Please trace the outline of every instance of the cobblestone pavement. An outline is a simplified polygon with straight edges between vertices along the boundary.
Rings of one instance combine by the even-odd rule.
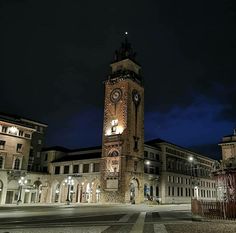
[[[201,222],[199,223],[177,224],[145,224],[142,231],[132,231],[132,225],[124,225],[102,226],[97,226],[77,227],[43,228],[34,228],[16,229],[0,230],[0,233],[132,233],[137,232],[137,233],[141,232],[146,233],[236,233],[236,223],[225,223]]]
[[[162,206],[158,207],[134,206],[125,206],[121,207],[116,206],[102,207],[98,209],[93,207],[77,208],[72,207],[70,208],[38,208],[32,210],[23,208],[0,211],[0,233],[84,233],[236,233],[236,222],[213,221],[209,221],[198,219],[200,221],[192,221],[192,217],[188,206],[179,206]],[[30,218],[30,212],[32,215]]]

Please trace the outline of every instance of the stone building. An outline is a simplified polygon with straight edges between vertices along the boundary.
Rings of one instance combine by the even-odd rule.
[[[38,151],[43,141],[39,136],[43,136],[47,125],[31,121],[22,121],[13,124],[15,135],[9,134],[4,127],[0,128],[1,136],[8,136],[10,142],[13,138],[24,142],[12,142],[13,151],[8,150],[4,152],[12,159],[8,167],[0,166],[0,203],[15,203],[20,201],[26,203],[66,203],[70,202],[77,203],[140,203],[152,201],[162,203],[189,203],[192,198],[196,198],[208,200],[215,198],[215,184],[210,175],[211,168],[215,161],[207,157],[160,139],[151,140],[144,143],[144,92],[143,79],[141,75],[141,66],[137,63],[133,49],[126,39],[115,53],[114,59],[111,65],[111,71],[104,83],[105,87],[104,106],[104,117],[102,137],[102,145],[98,147],[86,148],[75,150],[59,147],[44,148],[40,155]],[[19,156],[16,152],[18,143],[22,144],[25,152]],[[22,166],[15,169],[15,158],[21,158]],[[0,139],[0,149],[9,144],[2,142],[8,140]],[[28,167],[28,162],[32,153],[33,161]],[[38,148],[33,153],[29,150],[33,148]],[[35,141],[38,146],[32,143],[35,134]],[[5,163],[3,152],[3,161],[0,165]],[[40,173],[32,172],[31,170],[42,172]],[[26,172],[27,168],[31,171]],[[8,122],[4,121],[2,125]]]
[[[38,138],[33,136],[37,133],[37,128],[36,130],[35,125],[41,124],[36,122],[32,125],[32,121],[16,116],[1,113],[0,116],[0,204],[8,204],[20,202],[36,202],[39,195],[40,194],[38,188],[43,189],[40,187],[41,181],[45,175],[43,174],[27,174],[27,170],[29,166],[31,151],[36,150],[39,154],[41,149],[35,147],[34,140]],[[24,189],[22,188],[24,185]]]
[[[214,200],[216,196],[215,182],[210,176],[211,169],[215,161],[202,155],[160,139],[149,141],[144,144],[144,158],[142,162],[144,167],[143,173],[142,188],[142,202],[149,201],[153,201],[161,203],[189,203],[192,198],[207,200]],[[63,156],[53,161],[49,161],[49,181],[51,189],[49,201],[65,203],[68,187],[65,181],[70,177],[74,180],[74,184],[70,186],[70,197],[72,202],[77,203],[91,203],[104,202],[102,186],[103,178],[103,172],[101,171],[102,155],[102,147],[94,147],[68,151],[65,154],[65,148],[56,150],[52,148],[45,149],[42,156],[43,157],[51,152],[55,155],[64,154]],[[132,202],[134,197],[135,203],[138,203],[138,195],[133,196],[133,185],[128,185],[128,198],[124,203],[128,203]],[[114,199],[110,202],[120,202],[122,201]],[[193,158],[192,162],[188,158]]]
[[[234,202],[236,201],[236,130],[234,130],[234,133],[230,135],[224,136],[222,140],[219,144],[220,147],[221,145],[222,153],[222,159],[220,163],[215,163],[214,168],[214,172],[213,172],[215,180],[216,180],[217,196],[217,200],[219,201]]]

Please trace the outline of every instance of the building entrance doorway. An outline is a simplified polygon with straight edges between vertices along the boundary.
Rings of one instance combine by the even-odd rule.
[[[136,202],[136,200],[138,196],[138,183],[136,179],[132,179],[130,185],[130,202],[131,204],[135,204]]]

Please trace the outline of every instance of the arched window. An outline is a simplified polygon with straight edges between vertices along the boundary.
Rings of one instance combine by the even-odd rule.
[[[3,158],[4,157],[0,156],[0,169],[3,169]]]
[[[20,159],[18,158],[16,158],[14,164],[14,168],[15,170],[19,170],[20,168]]]

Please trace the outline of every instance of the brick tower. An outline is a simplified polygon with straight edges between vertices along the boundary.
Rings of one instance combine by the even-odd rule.
[[[143,173],[144,135],[144,89],[142,83],[142,78],[140,73],[141,69],[135,59],[135,54],[126,37],[125,40],[121,45],[120,49],[115,52],[114,60],[110,65],[112,70],[105,83],[104,119],[103,130],[102,155],[101,166],[101,198],[102,202],[119,203],[139,203],[143,201]]]

